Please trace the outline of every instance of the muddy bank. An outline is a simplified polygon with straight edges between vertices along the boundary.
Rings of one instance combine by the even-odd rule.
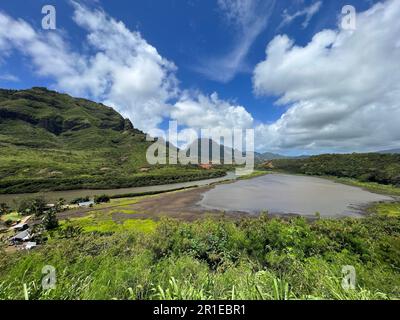
[[[130,204],[112,205],[103,205],[100,207],[70,210],[59,214],[58,218],[62,220],[74,218],[79,218],[84,217],[90,214],[111,214],[114,221],[121,221],[129,219],[151,219],[158,220],[164,217],[179,219],[186,221],[193,221],[199,219],[210,217],[222,217],[235,219],[252,216],[259,216],[257,215],[250,215],[247,212],[206,209],[199,204],[203,198],[205,193],[216,187],[214,186],[207,186],[205,187],[195,188],[183,191],[165,193],[160,195],[150,196],[140,200],[136,203]],[[133,214],[126,214],[127,209],[136,212]],[[297,216],[294,214],[287,214],[286,217]]]

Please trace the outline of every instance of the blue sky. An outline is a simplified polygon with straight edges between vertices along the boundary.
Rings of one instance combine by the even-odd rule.
[[[356,118],[361,119],[368,108],[372,110],[382,101],[374,101],[374,105],[360,99],[343,107],[344,102],[327,96],[325,87],[318,91],[319,96],[297,93],[305,88],[291,85],[298,75],[294,72],[280,72],[280,66],[292,65],[290,70],[304,70],[306,66],[296,55],[296,47],[303,49],[302,57],[313,43],[314,35],[321,34],[322,38],[330,36],[324,30],[344,34],[339,25],[342,8],[346,5],[353,5],[360,15],[371,9],[377,1],[358,0],[354,1],[281,0],[277,1],[245,0],[212,0],[80,1],[81,6],[68,0],[50,1],[1,0],[0,12],[6,19],[3,25],[33,29],[35,40],[20,37],[16,30],[14,39],[3,30],[3,49],[0,35],[0,88],[28,88],[34,86],[43,86],[107,103],[131,119],[137,127],[147,131],[153,128],[164,128],[169,119],[176,119],[185,128],[214,127],[226,123],[230,126],[256,127],[256,146],[259,151],[274,151],[289,154],[331,152],[365,151],[395,146],[399,131],[378,132],[370,139],[371,132],[346,124],[351,114],[335,115],[329,110],[312,109],[300,129],[297,120],[303,116],[290,118],[300,108],[303,115],[320,103],[340,110],[344,108]],[[335,63],[341,61],[334,45],[330,44],[307,64],[311,68],[320,68],[327,53],[331,58],[327,62],[332,64],[332,86],[349,78],[335,70]],[[282,35],[291,41],[287,52],[277,59],[278,65],[272,66],[265,47]],[[41,9],[46,3],[56,7],[57,30],[41,30]],[[121,42],[127,47],[110,47],[118,42],[114,23],[123,22],[124,30],[131,33]],[[121,86],[122,79],[134,79],[129,76],[135,72],[147,79],[145,84],[139,83],[133,88]],[[351,50],[354,56],[347,59],[354,61],[362,48],[351,48],[351,38],[344,46],[337,39],[330,41],[342,47],[342,58]],[[367,30],[373,22],[361,18],[359,34],[351,35],[356,40],[368,39]],[[398,8],[394,1],[382,1],[381,12],[372,11],[378,21],[388,6]],[[45,43],[49,46],[42,50],[52,50],[54,42],[63,45],[56,49],[51,57],[36,49]],[[145,53],[140,63],[133,62],[147,44],[157,52]],[[56,65],[64,54],[68,70],[60,72]],[[313,80],[326,75],[324,70],[319,70],[306,84],[312,89]],[[108,50],[104,64],[92,62],[96,56]],[[90,35],[107,43],[107,49],[88,40]],[[346,94],[360,97],[367,88],[357,88]],[[365,58],[365,63],[376,63],[376,55]],[[105,83],[97,83],[93,78],[110,77]],[[87,25],[86,19],[96,19],[97,25]],[[389,95],[398,88],[382,88]],[[42,65],[52,61],[56,59],[53,68]],[[399,48],[395,47],[393,58],[397,58]],[[85,79],[86,84],[75,85],[80,79]],[[394,24],[392,20],[382,20],[383,24]],[[119,54],[132,55],[129,59],[124,56],[116,58]],[[303,72],[301,79],[306,78],[310,72]],[[277,99],[288,96],[277,105]],[[356,111],[351,108],[356,104],[360,106]],[[397,76],[397,68],[390,71]],[[269,78],[273,73],[277,82]],[[381,83],[378,78],[371,85]],[[102,65],[107,65],[107,71],[102,70]],[[398,110],[397,105],[393,105],[391,110]],[[55,34],[58,40],[49,40]],[[160,85],[149,86],[149,82]],[[385,44],[378,43],[379,49]],[[385,34],[389,38],[394,34]],[[362,71],[366,65],[360,65]],[[353,83],[359,80],[355,76]]]

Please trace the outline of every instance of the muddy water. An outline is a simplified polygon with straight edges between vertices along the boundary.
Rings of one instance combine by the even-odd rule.
[[[132,193],[137,193],[154,192],[165,191],[196,186],[205,186],[214,183],[227,180],[232,180],[236,179],[234,172],[228,172],[226,176],[218,178],[172,184],[152,186],[117,189],[109,189],[95,190],[91,189],[48,192],[36,193],[6,194],[4,195],[0,194],[0,203],[6,203],[13,206],[18,203],[23,199],[39,195],[43,195],[48,202],[54,202],[63,197],[68,202],[79,197],[87,196],[92,197],[96,195],[106,194],[110,196]]]
[[[359,188],[336,183],[332,181],[320,178],[280,174],[272,174],[249,180],[238,181],[231,184],[219,185],[204,194],[203,199],[199,204],[204,208],[231,211],[242,211],[252,213],[258,213],[265,210],[271,213],[289,214],[312,215],[318,212],[325,217],[340,217],[347,216],[356,217],[361,216],[359,207],[375,201],[394,200],[391,197],[372,193]]]

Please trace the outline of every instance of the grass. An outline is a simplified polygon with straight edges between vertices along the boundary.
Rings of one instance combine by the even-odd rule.
[[[254,178],[266,175],[271,173],[270,171],[260,170],[254,170],[251,174],[238,177],[238,180],[245,180]]]
[[[330,179],[332,179],[337,182],[345,184],[362,188],[372,192],[389,195],[400,196],[400,188],[390,185],[385,185],[377,183],[371,182],[362,182],[355,179],[348,178],[344,178],[330,177]]]
[[[269,219],[265,216],[254,219],[249,218],[238,221],[228,221],[221,219],[205,220],[189,223],[173,220],[163,220],[157,223],[146,220],[127,220],[121,223],[114,222],[109,216],[98,217],[94,213],[90,216],[66,222],[83,227],[83,232],[66,239],[57,231],[53,232],[46,243],[32,252],[20,252],[10,255],[0,255],[0,299],[24,299],[25,294],[30,299],[239,299],[291,300],[298,299],[400,299],[400,218],[375,215],[362,219],[320,220],[310,223],[300,217],[287,220]],[[43,276],[41,271],[44,264],[56,267],[57,280],[56,289],[43,290],[40,284]],[[356,269],[357,283],[355,291],[342,288],[342,267],[351,264]]]
[[[368,207],[368,212],[372,214],[377,214],[381,216],[394,217],[400,217],[400,202],[381,202],[375,204],[369,208]]]
[[[11,213],[1,216],[0,215],[0,220],[5,221],[11,221],[15,222],[21,220],[22,216],[17,212],[11,212]]]
[[[137,219],[127,220],[119,223],[110,219],[99,220],[93,217],[86,217],[72,220],[71,225],[79,226],[83,228],[84,231],[89,233],[92,232],[108,233],[113,232],[123,232],[135,230],[145,232],[151,232],[155,230],[156,224],[153,220],[147,219],[141,220]]]

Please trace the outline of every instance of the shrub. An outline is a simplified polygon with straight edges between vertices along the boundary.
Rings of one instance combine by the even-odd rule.
[[[97,204],[103,203],[107,203],[110,202],[110,197],[107,195],[102,195],[98,196],[95,196],[94,198],[94,202]]]

